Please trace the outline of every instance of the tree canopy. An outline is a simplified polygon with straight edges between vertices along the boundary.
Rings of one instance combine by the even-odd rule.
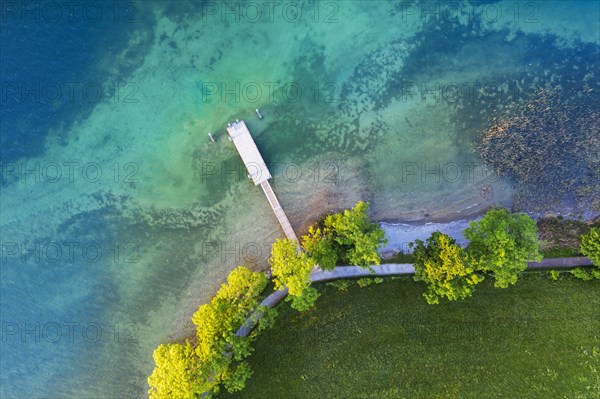
[[[539,261],[543,258],[539,253],[539,245],[537,235],[537,227],[535,221],[525,214],[512,214],[505,209],[494,209],[487,212],[481,220],[470,222],[469,227],[462,232],[470,242],[467,247],[467,254],[476,261],[479,270],[492,272],[495,279],[494,286],[504,288],[517,282],[519,273],[527,269],[527,261]]]
[[[332,270],[337,264],[340,256],[339,249],[339,245],[334,240],[332,234],[327,234],[323,232],[323,229],[317,226],[311,226],[307,235],[302,237],[302,247],[312,258],[323,270]]]
[[[302,252],[298,252],[295,241],[288,239],[277,239],[272,248],[272,254],[269,261],[276,289],[283,289],[287,287],[289,295],[286,299],[292,301],[291,306],[295,309],[302,311],[313,307],[318,297],[318,291],[311,287],[310,274],[315,262],[306,254]]]
[[[228,277],[227,283],[223,284],[215,296],[209,304],[202,305],[197,312],[193,315],[192,320],[197,327],[197,341],[196,352],[203,367],[201,368],[202,382],[206,391],[218,390],[218,384],[224,384],[229,390],[241,385],[240,378],[246,374],[247,365],[241,361],[251,353],[250,341],[248,337],[236,337],[236,332],[246,321],[248,317],[258,309],[260,293],[264,290],[268,281],[264,273],[253,272],[241,266],[232,271]]]
[[[150,386],[149,395],[151,399],[186,399],[193,398],[202,393],[199,382],[199,360],[195,353],[194,349],[188,341],[183,345],[178,343],[162,344],[154,351],[153,356],[156,365],[153,372],[147,380]]]
[[[600,267],[600,227],[593,227],[588,234],[582,235],[582,241],[580,247],[581,253],[589,258],[596,267]]]
[[[425,243],[419,239],[409,245],[414,248],[415,262],[415,281],[425,281],[428,285],[428,289],[424,296],[429,304],[438,304],[440,299],[445,297],[450,300],[463,299],[472,295],[474,286],[484,280],[483,276],[476,274],[474,266],[474,260],[469,258],[464,249],[457,245],[451,237],[436,230]]]
[[[372,223],[367,214],[368,204],[361,201],[352,209],[329,215],[323,220],[322,227],[314,226],[309,229],[309,234],[304,236],[302,240],[302,247],[315,261],[323,270],[332,270],[338,262],[359,266],[366,268],[372,265],[379,265],[381,260],[377,250],[381,245],[387,243],[384,232],[377,223]]]
[[[208,398],[219,392],[221,384],[231,393],[243,389],[246,379],[252,374],[249,366],[243,359],[251,353],[251,337],[240,337],[236,335],[237,330],[255,313],[260,309],[259,302],[260,294],[266,286],[268,280],[264,273],[253,272],[242,266],[232,271],[228,277],[227,283],[222,285],[210,303],[201,306],[191,319],[197,327],[197,343],[195,348],[188,342],[184,345],[174,343],[160,346],[154,351],[155,368],[148,380],[150,387],[149,394],[151,399],[174,398],[194,398],[201,394]]]

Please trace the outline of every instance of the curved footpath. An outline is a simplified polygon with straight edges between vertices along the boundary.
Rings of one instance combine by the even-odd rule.
[[[330,271],[325,271],[317,268],[312,272],[310,277],[312,282],[320,282],[348,278],[373,277],[382,276],[405,275],[414,274],[414,268],[412,264],[384,264],[379,266],[372,266],[373,273],[368,269],[364,269],[358,266],[339,266]],[[544,259],[540,262],[532,262],[528,263],[528,269],[561,268],[570,268],[578,266],[587,266],[592,265],[591,261],[586,257],[572,257],[568,258],[554,258]],[[269,307],[274,307],[286,297],[288,293],[287,289],[276,291],[264,299],[259,305]],[[237,336],[244,337],[248,336],[255,324],[261,318],[263,311],[258,311],[250,317],[245,325],[241,327],[236,333]]]

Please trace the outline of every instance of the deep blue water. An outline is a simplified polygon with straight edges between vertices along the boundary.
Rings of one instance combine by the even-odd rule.
[[[41,154],[44,148],[44,141],[50,129],[61,127],[67,131],[74,121],[85,116],[97,104],[110,95],[111,83],[105,81],[106,73],[95,64],[106,50],[117,51],[126,43],[129,33],[136,27],[136,23],[129,23],[130,16],[124,11],[115,9],[115,2],[110,1],[81,3],[64,1],[18,2],[3,1],[0,32],[0,75],[2,79],[0,103],[0,159],[4,162],[10,162],[22,157],[29,157]],[[114,23],[116,14],[124,23]],[[95,6],[83,8],[86,3]]]
[[[94,262],[76,255],[71,263],[65,251],[60,255],[45,253],[44,247],[36,249],[36,243],[58,244],[63,252],[67,242],[78,243],[89,242],[102,247],[105,259],[114,242],[103,214],[78,214],[78,223],[65,221],[66,228],[49,236],[39,235],[34,241],[17,243],[29,245],[30,256],[25,259],[8,255],[13,245],[11,227],[4,226],[2,233],[2,288],[0,298],[2,322],[2,352],[0,368],[0,397],[64,397],[70,390],[67,379],[84,371],[86,358],[89,365],[88,374],[93,374],[102,344],[112,333],[97,311],[115,299],[113,286],[104,261]],[[13,162],[43,155],[47,137],[53,129],[68,131],[76,121],[85,119],[95,106],[111,95],[115,73],[98,66],[98,61],[110,51],[118,52],[127,43],[130,33],[139,27],[126,11],[121,10],[116,14],[115,2],[8,2],[2,1],[0,32],[0,162],[4,168]],[[68,138],[59,134],[57,140],[66,146]],[[116,15],[123,23],[115,23]]]

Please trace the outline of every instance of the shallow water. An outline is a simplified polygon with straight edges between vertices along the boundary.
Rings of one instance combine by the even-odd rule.
[[[525,3],[497,2],[460,15],[459,22],[442,12],[424,20],[419,10],[400,2],[301,2],[302,10],[283,7],[255,22],[248,6],[226,13],[223,3],[135,2],[104,23],[122,40],[100,41],[106,26],[64,19],[50,28],[65,35],[67,45],[55,55],[44,42],[48,60],[74,51],[83,59],[62,62],[54,69],[39,64],[30,67],[45,71],[40,82],[79,83],[99,82],[110,95],[90,101],[91,94],[69,102],[29,100],[35,118],[3,98],[2,131],[2,326],[1,393],[7,397],[143,397],[147,389],[146,378],[152,368],[152,350],[158,344],[193,331],[189,317],[237,264],[245,262],[265,267],[269,244],[282,234],[260,189],[252,186],[224,129],[229,120],[245,119],[274,176],[273,187],[298,232],[322,213],[354,205],[358,199],[371,201],[372,216],[379,220],[418,221],[463,219],[493,204],[511,205],[513,186],[485,169],[470,145],[488,124],[488,120],[512,98],[524,98],[540,85],[575,87],[585,79],[597,85],[598,4],[593,2],[529,2]],[[43,26],[27,17],[5,16],[13,30],[2,28],[3,57],[11,60],[2,67],[3,82],[27,81],[27,54],[16,44],[7,50],[4,44],[12,31],[24,36],[23,25]],[[259,121],[253,109],[260,108],[265,118]],[[207,132],[214,132],[218,142],[210,143]],[[33,32],[29,41],[48,34]]]

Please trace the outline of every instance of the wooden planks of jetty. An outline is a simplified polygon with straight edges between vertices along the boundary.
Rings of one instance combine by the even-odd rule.
[[[278,200],[274,193],[270,184],[267,180],[261,183],[261,186],[285,234],[287,238],[291,239],[298,242],[298,240],[294,231],[285,213],[280,205]]]
[[[268,180],[272,177],[244,121],[236,121],[229,124],[227,128],[230,139],[234,144],[244,163],[248,171],[250,177],[253,181],[255,185],[260,185],[268,200],[270,205],[282,228],[287,238],[294,240],[298,244],[298,239]]]
[[[244,121],[235,121],[237,122],[230,123],[227,128],[230,139],[234,144],[244,163],[248,171],[250,177],[256,186],[272,177],[265,162],[254,141]]]

